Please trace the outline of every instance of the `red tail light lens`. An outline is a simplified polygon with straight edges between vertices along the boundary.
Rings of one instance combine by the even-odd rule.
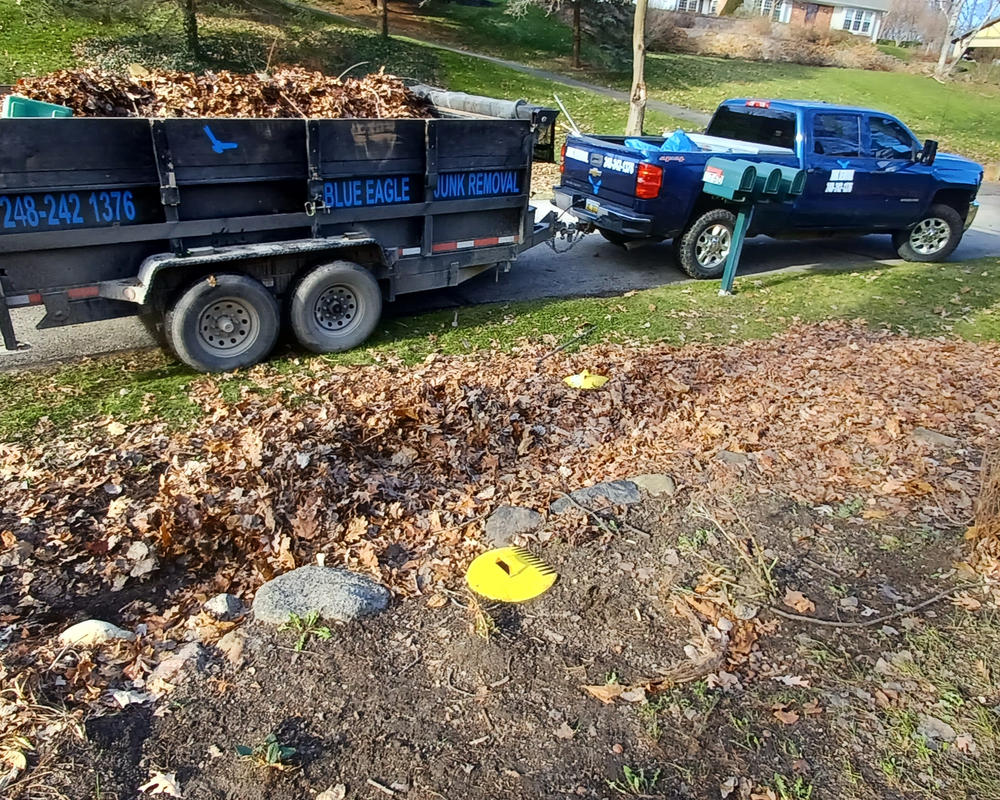
[[[659,194],[662,184],[663,173],[662,168],[650,164],[640,163],[638,166],[636,188],[635,193],[637,198],[642,199],[655,199]]]
[[[560,173],[565,173],[565,162],[567,146],[564,142],[561,148],[560,163]]]

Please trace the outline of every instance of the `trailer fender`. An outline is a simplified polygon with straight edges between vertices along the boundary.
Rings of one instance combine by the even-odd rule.
[[[141,305],[147,303],[158,274],[164,270],[200,266],[226,265],[250,259],[272,258],[291,255],[340,251],[361,246],[379,246],[375,239],[365,236],[340,236],[331,238],[297,240],[273,243],[263,243],[214,248],[209,247],[192,249],[182,256],[166,253],[149,256],[144,260],[135,277],[101,282],[98,286],[99,296],[106,299],[120,300]],[[385,265],[392,266],[396,259],[396,250],[386,251],[380,247]]]

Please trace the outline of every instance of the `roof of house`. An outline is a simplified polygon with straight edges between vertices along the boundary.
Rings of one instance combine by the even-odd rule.
[[[957,42],[967,37],[971,34],[976,34],[1000,23],[1000,15],[986,21],[982,26],[977,26],[962,33],[956,36],[952,40],[953,43]]]

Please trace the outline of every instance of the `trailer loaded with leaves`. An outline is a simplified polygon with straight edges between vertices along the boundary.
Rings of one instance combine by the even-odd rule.
[[[8,309],[43,304],[46,312],[38,327],[47,328],[137,314],[183,362],[200,371],[223,371],[249,366],[266,358],[285,325],[305,348],[318,352],[342,351],[359,345],[375,331],[384,302],[401,294],[456,285],[496,265],[509,265],[523,251],[552,236],[551,219],[536,224],[529,200],[532,160],[553,160],[554,110],[530,105],[413,87],[428,118],[363,119],[170,117],[0,119],[0,328],[6,349],[18,347]]]

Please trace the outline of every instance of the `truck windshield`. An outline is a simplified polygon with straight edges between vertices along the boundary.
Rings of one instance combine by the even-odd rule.
[[[796,124],[795,113],[766,108],[723,106],[717,110],[706,131],[707,135],[772,146],[794,149]]]

